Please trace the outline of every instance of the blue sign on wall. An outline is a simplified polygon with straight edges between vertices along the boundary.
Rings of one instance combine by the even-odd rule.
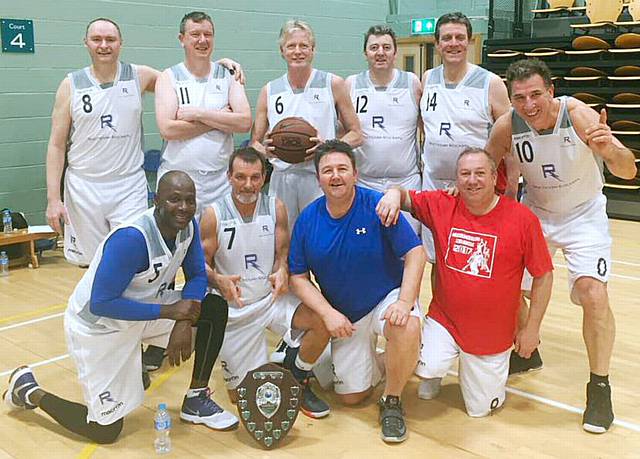
[[[25,53],[34,53],[34,41],[33,20],[11,19],[0,19],[0,28],[2,43],[2,52]]]

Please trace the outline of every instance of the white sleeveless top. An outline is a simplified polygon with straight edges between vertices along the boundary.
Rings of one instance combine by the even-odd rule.
[[[198,171],[210,172],[228,168],[228,161],[233,149],[233,134],[214,129],[191,139],[181,140],[169,140],[164,143],[162,154],[163,167],[167,170]],[[210,72],[207,78],[197,78],[190,73],[183,62],[171,67],[170,72],[172,85],[176,92],[179,106],[190,105],[207,109],[220,110],[229,104],[229,93],[232,76],[223,66],[212,62]]]
[[[303,118],[316,128],[319,136],[325,140],[335,139],[336,135],[336,129],[337,117],[334,98],[331,85],[333,74],[313,69],[304,89],[292,89],[286,74],[275,80],[271,81],[267,84],[267,112],[269,125],[271,130],[281,120],[288,117],[299,117]],[[296,164],[290,164],[278,159],[271,159],[274,167],[281,170],[288,169],[301,169],[315,172],[312,160]]]
[[[149,258],[149,266],[147,270],[136,274],[121,296],[140,302],[158,304],[170,304],[181,299],[181,293],[171,290],[176,274],[183,262],[194,235],[194,229],[192,221],[184,230],[179,231],[176,237],[176,246],[174,252],[170,251],[161,235],[153,214],[155,208],[150,208],[136,219],[132,221],[114,228],[100,245],[87,271],[79,282],[69,300],[67,316],[77,320],[100,333],[107,333],[113,330],[126,330],[137,322],[97,316],[91,313],[90,308],[91,293],[96,271],[101,260],[104,244],[113,233],[121,228],[132,227],[138,229],[143,235],[145,239]]]
[[[602,171],[603,163],[580,138],[573,126],[567,107],[567,97],[558,97],[560,104],[560,109],[554,128],[546,132],[539,133],[517,114],[515,110],[512,110],[512,153],[519,163],[520,170],[525,181],[525,193],[522,201],[533,209],[538,208],[550,212],[564,213],[601,194],[604,182]]]
[[[70,109],[72,122],[70,134],[70,147],[68,153],[69,170],[88,180],[106,181],[140,172],[144,160],[142,128],[142,105],[140,85],[135,65],[119,63],[114,83],[101,84],[94,78],[89,67],[68,74],[71,87]]]
[[[274,197],[269,197],[260,193],[252,219],[247,221],[243,219],[236,207],[230,194],[226,195],[215,202],[212,206],[216,214],[217,225],[218,248],[214,258],[215,270],[224,275],[241,275],[240,287],[242,300],[245,305],[252,304],[267,296],[271,291],[271,285],[268,278],[272,273],[275,257],[276,202]],[[231,308],[237,306],[230,303]]]
[[[414,90],[415,74],[396,69],[392,80],[387,87],[376,87],[371,80],[369,71],[364,71],[351,77],[351,99],[360,123],[364,136],[364,143],[355,150],[358,170],[363,175],[376,178],[402,178],[419,173],[418,163],[419,153],[416,137],[419,108],[416,102]]]
[[[493,73],[473,64],[468,64],[469,68],[463,80],[452,88],[445,83],[444,69],[442,65],[429,71],[420,104],[425,134],[425,141],[423,150],[424,172],[433,179],[451,181],[455,180],[455,167],[458,156],[467,146],[484,148],[494,121],[492,117],[489,102],[489,86]]]

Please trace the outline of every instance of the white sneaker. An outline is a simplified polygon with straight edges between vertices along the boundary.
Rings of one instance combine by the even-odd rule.
[[[210,392],[208,388],[203,388],[196,396],[190,397],[185,396],[180,414],[180,419],[196,424],[203,424],[212,429],[217,430],[229,430],[235,428],[239,423],[238,418],[218,405],[210,396]]]
[[[421,379],[421,381],[418,390],[418,396],[420,399],[429,400],[436,398],[440,392],[442,378],[434,378],[430,379]]]

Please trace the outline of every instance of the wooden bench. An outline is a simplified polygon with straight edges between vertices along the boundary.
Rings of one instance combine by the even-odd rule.
[[[0,233],[0,249],[5,246],[19,244],[23,246],[23,256],[15,259],[10,260],[10,266],[30,263],[33,268],[38,268],[39,264],[37,256],[35,252],[35,241],[54,238],[58,235],[56,232],[34,232],[30,233],[27,229],[22,230],[16,230],[9,234]]]

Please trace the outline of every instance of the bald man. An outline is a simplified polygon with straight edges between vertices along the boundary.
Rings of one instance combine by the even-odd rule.
[[[198,227],[194,217],[196,206],[196,196],[194,182],[183,172],[171,171],[160,179],[154,208],[147,210],[130,222],[114,229],[100,245],[87,271],[74,290],[65,313],[64,327],[70,354],[75,362],[86,405],[62,399],[40,388],[30,368],[22,365],[12,373],[4,399],[11,409],[42,409],[68,430],[99,444],[114,442],[123,428],[124,416],[142,404],[144,392],[141,375],[142,369],[140,348],[143,341],[166,347],[170,364],[179,365],[191,356],[192,326],[196,326],[196,355],[191,384],[182,406],[181,418],[194,423],[202,423],[212,428],[225,429],[237,425],[238,418],[223,410],[210,399],[207,384],[221,345],[227,316],[227,304],[222,298],[209,295],[207,301],[201,303],[205,293],[207,280]],[[173,290],[176,272],[181,266],[185,274],[186,282],[181,292]]]

